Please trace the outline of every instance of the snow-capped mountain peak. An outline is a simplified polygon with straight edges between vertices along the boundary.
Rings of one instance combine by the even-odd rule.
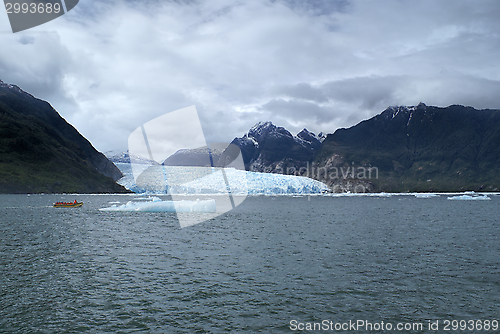
[[[271,121],[257,123],[242,137],[234,139],[232,143],[236,145],[240,148],[243,155],[243,159],[248,170],[256,171],[277,172],[286,159],[288,166],[296,165],[297,169],[305,163],[313,159],[316,152],[321,147],[321,141],[320,137],[306,129],[304,129],[294,136],[286,128],[274,125]]]

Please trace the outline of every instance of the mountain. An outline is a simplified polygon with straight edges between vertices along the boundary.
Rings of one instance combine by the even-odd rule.
[[[224,150],[211,147],[210,151],[207,147],[200,147],[202,148],[190,149],[181,149],[177,151],[166,159],[162,164],[166,166],[198,166],[205,167],[216,166],[218,161],[222,154]]]
[[[334,192],[417,192],[500,191],[500,176],[497,170],[500,160],[500,110],[477,110],[471,107],[455,105],[444,108],[429,106],[421,103],[416,106],[403,106],[389,107],[381,113],[352,127],[339,129],[325,138],[324,134],[317,135],[304,129],[295,136],[283,127],[278,127],[270,122],[260,122],[250,129],[247,134],[232,141],[241,150],[246,170],[251,171],[306,176],[323,182]],[[173,166],[213,166],[225,155],[232,156],[221,146],[218,151],[212,147],[211,152],[212,162],[207,148],[180,150],[165,160],[162,164]]]
[[[339,129],[325,139],[311,166],[309,176],[327,183],[335,191],[387,191],[396,192],[419,191],[500,191],[500,176],[498,172],[500,161],[500,110],[480,110],[455,104],[445,108],[429,106],[421,103],[417,106],[408,106],[390,107],[378,115],[347,129]]]
[[[152,160],[143,158],[137,155],[133,155],[131,156],[128,151],[123,152],[117,151],[108,151],[103,154],[110,160],[110,161],[116,164],[117,163],[121,163],[130,164],[132,159],[133,163],[140,164],[150,164],[154,165],[159,163]]]
[[[122,175],[116,166],[100,153],[72,126],[65,121],[52,107],[49,103],[36,98],[14,85],[7,84],[0,80],[0,193],[60,193],[64,192],[79,193],[97,193],[124,192],[128,190],[115,183]]]
[[[234,139],[232,143],[240,148],[242,154],[246,169],[250,171],[286,174],[294,174],[301,168],[306,166],[308,162],[312,161],[320,148],[322,138],[305,129],[295,136],[283,127],[278,127],[270,122],[259,122],[253,127],[243,137]]]

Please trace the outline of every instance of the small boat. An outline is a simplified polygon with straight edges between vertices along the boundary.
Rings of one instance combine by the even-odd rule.
[[[74,207],[81,207],[83,204],[83,202],[77,202],[76,200],[73,202],[57,202],[53,204],[53,207],[63,207],[67,208]]]

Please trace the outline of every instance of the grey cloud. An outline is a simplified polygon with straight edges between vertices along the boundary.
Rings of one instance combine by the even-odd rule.
[[[322,106],[312,102],[293,99],[289,100],[278,99],[274,99],[262,105],[262,109],[289,119],[301,120],[306,119],[314,123],[330,120],[336,116],[334,110],[328,106]]]
[[[324,93],[322,89],[317,89],[319,88],[314,87],[307,83],[298,83],[300,84],[292,85],[282,86],[275,89],[276,93],[285,95],[293,98],[300,99],[317,102],[321,103],[322,102],[327,102],[328,100]]]
[[[19,42],[24,45],[29,44],[34,44],[35,40],[32,36],[23,35],[19,38]]]
[[[398,101],[396,94],[398,90],[402,88],[406,81],[404,77],[387,76],[389,77],[361,77],[343,80],[335,81],[324,84],[321,88],[326,96],[331,99],[360,105],[362,108],[371,110],[393,104]]]
[[[331,107],[326,108],[322,105],[329,102],[336,103],[352,104],[357,106],[362,109],[375,110],[391,105],[399,100],[398,91],[411,84],[411,80],[409,77],[399,76],[377,77],[362,77],[333,81],[325,83],[319,86],[315,86],[305,83],[289,86],[283,86],[276,89],[276,93],[284,95],[293,99],[287,101],[280,99],[276,99],[269,102],[263,106],[264,108],[285,114],[295,115],[294,110],[307,110],[317,116],[322,115],[321,119],[325,121],[332,118]]]
[[[478,109],[500,109],[500,80],[494,80],[456,73],[447,73],[438,77],[418,78],[415,81],[416,91],[426,99],[426,103],[441,106],[447,106],[453,104],[457,104],[475,107]]]
[[[0,49],[0,79],[9,83],[15,84],[37,97],[47,100],[52,103],[72,111],[77,107],[74,99],[66,90],[64,84],[64,76],[71,66],[72,56],[61,42],[58,35],[54,33],[44,33],[38,34],[20,33],[12,36],[3,36],[4,45],[8,45],[8,47]]]
[[[310,13],[314,15],[329,15],[336,12],[344,12],[348,10],[352,2],[348,0],[311,0],[307,1],[301,0],[280,0],[285,4],[294,10],[302,12]]]
[[[473,1],[366,1],[258,0],[236,3],[230,0],[186,1],[147,1],[83,0],[67,15],[23,35],[1,35],[0,64],[0,79],[18,85],[36,96],[48,100],[99,149],[126,149],[127,137],[137,126],[165,113],[195,104],[202,119],[206,136],[214,141],[226,141],[241,135],[257,122],[270,120],[293,131],[306,127],[312,131],[334,132],[337,127],[347,127],[378,113],[390,105],[413,105],[421,101],[431,105],[467,104],[479,108],[500,108],[499,84],[500,66],[498,59],[500,2],[495,0]],[[54,34],[39,33],[48,30]]]

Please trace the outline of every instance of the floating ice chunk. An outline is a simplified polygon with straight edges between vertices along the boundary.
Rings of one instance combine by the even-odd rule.
[[[110,207],[98,209],[101,211],[124,211],[131,212],[129,211],[142,212],[216,212],[215,200],[212,199],[208,200],[203,200],[189,201],[185,200],[177,201],[163,201],[157,197],[152,197],[151,201],[145,202],[144,201],[138,202],[130,201],[126,204],[119,206],[114,205]]]
[[[417,198],[428,198],[439,197],[439,195],[430,193],[416,193],[413,195]]]
[[[393,194],[391,193],[379,192],[381,193],[372,193],[367,196],[378,197],[392,197]]]
[[[449,200],[491,200],[491,198],[486,195],[480,196],[462,195],[460,196],[456,196],[446,198]]]

